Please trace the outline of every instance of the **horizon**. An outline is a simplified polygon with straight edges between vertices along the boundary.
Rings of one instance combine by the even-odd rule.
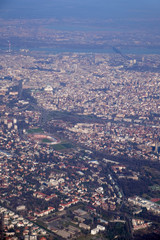
[[[130,2],[126,0],[114,0],[116,1],[104,0],[99,1],[97,0],[76,0],[78,1],[72,0],[53,0],[55,1],[49,0],[44,1],[42,0],[33,0],[35,1],[27,0],[18,0],[6,1],[2,0],[0,3],[0,17],[5,18],[38,18],[36,17],[45,18],[49,18],[53,17],[61,19],[66,18],[75,18],[79,19],[83,18],[87,19],[106,19],[111,18],[115,19],[120,18],[136,18],[140,19],[144,18],[146,19],[159,18],[160,6],[160,2],[157,0],[145,0]]]

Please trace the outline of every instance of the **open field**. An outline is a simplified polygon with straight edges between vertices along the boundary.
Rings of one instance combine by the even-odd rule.
[[[70,143],[59,143],[61,144],[56,144],[53,146],[54,150],[62,150],[66,149],[73,148],[73,145]]]
[[[40,133],[44,133],[43,132],[42,128],[32,128],[34,129],[29,129],[27,132],[30,134]]]

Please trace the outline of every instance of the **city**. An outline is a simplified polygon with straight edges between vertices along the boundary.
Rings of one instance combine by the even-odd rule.
[[[122,0],[91,0],[53,0],[19,0],[5,1],[1,0],[0,5],[0,239],[5,240],[139,240],[159,240],[160,232],[160,56],[160,20],[159,16],[160,6],[157,0],[126,1]]]
[[[0,93],[1,99],[1,153],[1,209],[3,227],[2,236],[18,237],[22,236],[26,239],[39,239],[43,236],[53,239],[77,239],[87,235],[97,235],[102,239],[106,236],[110,239],[122,231],[120,236],[126,239],[131,239],[137,230],[160,228],[158,224],[160,212],[159,201],[159,157],[159,111],[160,107],[159,98],[159,56],[143,56],[136,60],[126,60],[121,56],[113,54],[63,54],[34,56],[29,52],[1,53],[1,89]],[[149,65],[157,70],[147,73],[129,69],[137,64],[143,66]],[[147,205],[134,201],[137,195],[146,201],[150,200]],[[158,175],[153,179],[152,174]],[[146,180],[149,186],[144,183]]]

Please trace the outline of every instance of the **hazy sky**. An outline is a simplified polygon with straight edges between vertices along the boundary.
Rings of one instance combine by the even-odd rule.
[[[159,17],[160,13],[160,0],[0,0],[0,17],[11,18],[51,18],[49,17],[62,19],[65,18],[75,18],[79,19],[83,18],[87,19],[97,19],[120,18],[143,18],[147,19]]]

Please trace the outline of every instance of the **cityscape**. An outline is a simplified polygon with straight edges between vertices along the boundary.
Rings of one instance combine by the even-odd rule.
[[[60,21],[55,19],[2,19],[0,25],[0,176],[0,240],[56,240],[71,239],[126,240],[159,239],[160,233],[160,68],[160,53],[156,52],[159,47],[159,40],[160,36],[155,26],[152,33],[126,30],[126,36],[121,30],[115,31],[90,29],[95,22],[89,21],[85,26],[85,21],[76,20],[72,26],[72,30],[54,29],[56,23],[61,28]],[[64,19],[62,23],[70,26],[72,20]],[[76,28],[81,25],[82,31]]]

